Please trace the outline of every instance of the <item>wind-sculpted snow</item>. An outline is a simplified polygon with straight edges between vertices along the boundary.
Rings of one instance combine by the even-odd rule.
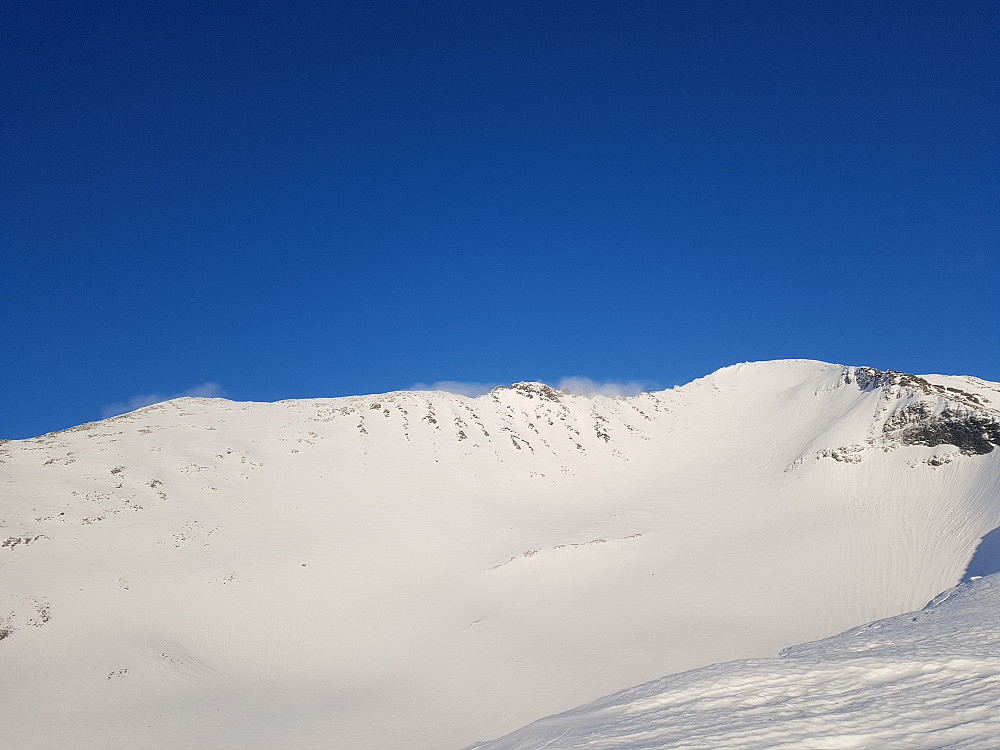
[[[978,549],[977,574],[986,574],[997,557],[979,542],[1000,524],[1000,451],[993,451],[1000,386],[966,377],[910,376],[803,360],[731,366],[677,389],[625,398],[576,395],[535,383],[521,383],[472,398],[432,391],[262,404],[187,397],[62,432],[0,444],[0,730],[7,747],[113,748],[158,747],[458,748],[652,678],[725,660],[772,656],[782,648],[915,608],[961,579]]]
[[[620,692],[574,710],[535,723],[500,740],[476,745],[477,750],[645,750],[665,747],[673,750],[854,748],[924,750],[995,750],[1000,730],[1000,576],[996,575],[953,589],[922,610],[865,625],[828,639],[787,649],[779,658],[730,662],[664,678]]]

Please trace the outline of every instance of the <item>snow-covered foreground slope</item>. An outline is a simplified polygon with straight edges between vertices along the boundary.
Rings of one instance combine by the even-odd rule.
[[[678,389],[624,399],[567,395],[537,384],[521,384],[474,399],[431,392],[259,404],[184,398],[79,428],[0,445],[0,731],[5,747],[117,748],[156,747],[458,748],[632,685],[715,662],[775,654],[783,647],[918,607],[960,579],[981,538],[1000,524],[999,386],[969,378],[901,375],[803,360],[732,366]]]
[[[867,624],[834,637],[788,649],[779,658],[738,661],[703,668],[629,689],[569,712],[542,720],[499,740],[475,746],[481,750],[647,750],[654,747],[675,750],[757,749],[818,750],[862,748],[922,750],[996,750],[1000,727],[1000,575],[995,575],[950,590],[923,610]]]

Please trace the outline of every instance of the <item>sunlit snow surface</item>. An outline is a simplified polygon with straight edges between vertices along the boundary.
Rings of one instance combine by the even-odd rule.
[[[649,680],[719,662],[774,655],[789,645],[823,638],[862,623],[915,609],[960,580],[981,540],[1000,525],[1000,450],[993,450],[1000,386],[966,377],[905,377],[820,362],[786,361],[733,366],[674,390],[619,399],[556,392],[538,384],[521,384],[472,399],[440,392],[411,392],[263,404],[188,397],[30,440],[0,442],[0,747],[72,750],[293,747],[329,750],[448,750],[504,735],[539,719]],[[996,561],[980,554],[979,575],[996,570]]]
[[[1000,576],[995,575],[952,589],[921,611],[871,623],[824,640],[787,649],[780,658],[730,662],[671,676],[620,692],[558,716],[547,718],[497,741],[477,745],[478,750],[649,750],[654,747],[675,750],[757,749],[814,750],[868,748],[996,750],[1000,736]]]

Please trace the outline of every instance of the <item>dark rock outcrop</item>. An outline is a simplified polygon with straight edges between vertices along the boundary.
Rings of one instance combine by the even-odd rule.
[[[933,447],[944,444],[954,445],[967,455],[990,453],[996,445],[1000,445],[1000,424],[989,415],[972,411],[947,408],[936,414],[927,402],[914,402],[895,412],[885,423],[883,431],[887,437],[892,437],[906,445],[921,445]]]

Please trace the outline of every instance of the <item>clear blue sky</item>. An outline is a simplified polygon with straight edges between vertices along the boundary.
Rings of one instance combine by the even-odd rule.
[[[257,400],[378,392],[442,380],[507,382],[577,376],[666,387],[738,361],[798,357],[911,371],[969,374],[1000,382],[1000,241],[1000,7],[994,2],[297,2],[81,3],[7,0],[0,16],[0,199],[0,438],[25,437],[99,418],[109,406],[146,394],[220,391],[234,399]]]

